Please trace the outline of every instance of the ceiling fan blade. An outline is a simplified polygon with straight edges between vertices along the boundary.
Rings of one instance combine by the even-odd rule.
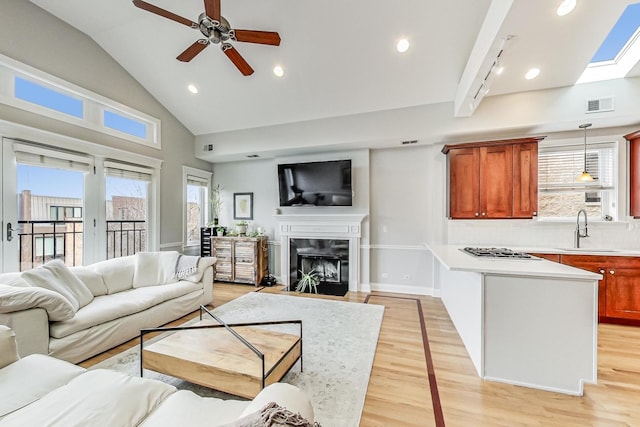
[[[248,76],[253,74],[254,70],[252,68],[238,52],[234,47],[229,44],[225,44],[223,47],[223,51],[227,57],[231,60],[238,69],[244,76]]]
[[[205,8],[206,15],[210,18],[219,22],[221,17],[221,9],[220,0],[204,0]]]
[[[279,46],[281,40],[279,34],[276,32],[237,29],[234,30],[235,34],[235,39],[240,42],[245,42]]]
[[[182,52],[177,58],[179,61],[186,62],[190,61],[203,50],[209,45],[209,41],[205,39],[199,39]]]
[[[171,12],[146,2],[141,0],[133,0],[134,5],[139,8],[158,15],[182,24],[194,28],[198,28],[198,24],[190,20],[175,14]]]

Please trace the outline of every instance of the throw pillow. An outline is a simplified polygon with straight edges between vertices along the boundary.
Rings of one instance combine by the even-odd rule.
[[[294,413],[285,408],[278,405],[274,402],[270,402],[258,411],[247,415],[233,422],[226,424],[220,427],[321,427],[319,423],[315,422],[312,423],[305,419],[299,414]]]
[[[108,294],[108,290],[102,277],[100,274],[86,267],[71,267],[70,271],[78,277],[87,287],[90,291],[94,297]]]
[[[88,304],[93,300],[93,295],[83,282],[69,270],[67,266],[60,260],[52,260],[40,267],[22,273],[22,278],[32,286],[37,286],[57,292],[68,299],[75,311]]]

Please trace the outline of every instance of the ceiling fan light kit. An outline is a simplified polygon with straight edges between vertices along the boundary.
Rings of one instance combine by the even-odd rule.
[[[254,71],[251,67],[230,42],[232,41],[279,46],[281,39],[277,32],[250,30],[232,29],[228,21],[221,15],[220,0],[204,0],[205,11],[199,15],[197,23],[151,4],[141,0],[133,0],[133,4],[137,7],[144,10],[174,21],[194,29],[198,29],[204,37],[197,40],[177,56],[178,61],[189,62],[210,44],[219,44],[221,49],[225,54],[244,76],[252,75]]]

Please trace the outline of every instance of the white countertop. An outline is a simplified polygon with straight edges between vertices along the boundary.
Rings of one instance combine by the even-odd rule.
[[[568,255],[586,255],[609,256],[617,256],[640,257],[640,251],[627,249],[615,249],[593,248],[586,247],[584,248],[561,248],[522,246],[515,246],[507,245],[511,249],[518,252],[535,253],[557,254]],[[501,247],[505,245],[497,245]]]
[[[603,277],[598,274],[558,263],[541,259],[519,259],[487,258],[475,257],[459,250],[465,246],[455,245],[433,245],[428,247],[436,258],[449,270],[465,271],[492,274],[522,276],[548,277],[599,280]],[[539,250],[531,252],[544,252]],[[510,247],[510,249],[521,250]]]

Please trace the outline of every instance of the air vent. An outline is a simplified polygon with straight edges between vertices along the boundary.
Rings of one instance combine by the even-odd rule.
[[[604,97],[602,98],[590,99],[586,101],[586,113],[592,113],[610,111],[614,111],[614,102],[613,97]]]
[[[214,151],[213,150],[213,145],[211,144],[205,144],[203,147],[203,151],[208,152]]]
[[[419,141],[415,140],[405,140],[407,141],[402,141],[401,144],[404,145],[415,144]]]

